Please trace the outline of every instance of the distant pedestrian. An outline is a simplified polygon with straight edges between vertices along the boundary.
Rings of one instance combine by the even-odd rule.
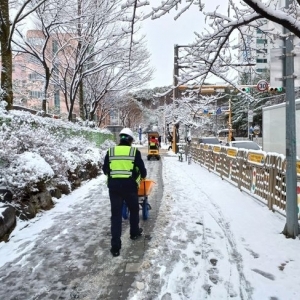
[[[152,149],[157,149],[159,148],[159,144],[158,139],[153,136],[151,136],[149,142],[149,148]]]
[[[249,134],[250,140],[253,140],[254,129],[252,125],[249,129]]]
[[[104,160],[103,169],[104,174],[107,175],[107,182],[111,206],[111,247],[110,252],[115,257],[120,255],[121,243],[122,221],[122,213],[123,201],[125,201],[130,213],[130,237],[133,241],[142,235],[143,229],[139,227],[139,207],[138,190],[140,181],[147,176],[147,171],[141,156],[141,152],[137,148],[131,147],[133,140],[133,132],[128,128],[123,128],[120,133],[120,142],[117,146],[110,148],[107,152]]]
[[[170,135],[169,134],[167,138],[170,143],[170,147],[169,145],[168,150],[169,151],[172,149],[173,137]]]
[[[161,147],[161,136],[158,137],[158,143],[160,149]]]

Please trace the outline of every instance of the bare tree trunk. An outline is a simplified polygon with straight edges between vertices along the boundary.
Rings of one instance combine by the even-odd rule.
[[[12,80],[12,54],[10,42],[9,40],[10,36],[10,32],[9,9],[9,5],[8,0],[0,0],[0,15],[1,19],[0,24],[0,34],[1,56],[1,87],[3,91],[3,100],[8,103],[7,110],[12,110],[13,101]]]
[[[47,102],[47,101],[45,93],[43,92],[42,107],[42,111],[45,113],[47,113],[47,104],[46,106]]]
[[[42,110],[46,113],[47,113],[47,106],[46,108],[47,100],[47,92],[49,85],[50,78],[51,74],[50,75],[50,70],[46,63],[43,64],[45,71],[45,80],[43,94],[42,106]]]
[[[94,117],[95,115],[93,111],[90,111],[89,114],[89,121],[93,121],[94,119]]]
[[[78,6],[78,16],[77,31],[79,39],[77,50],[78,55],[80,55],[82,47],[82,43],[81,39],[82,35],[82,26],[81,22],[82,22],[81,18],[82,12],[82,0],[78,0],[77,4]],[[85,119],[83,104],[83,82],[84,81],[80,80],[79,85],[79,113],[82,120],[86,120]]]
[[[83,85],[83,81],[81,80],[79,84],[79,103],[80,117],[82,120],[86,120],[86,116],[84,110],[84,105],[83,101],[84,97]]]

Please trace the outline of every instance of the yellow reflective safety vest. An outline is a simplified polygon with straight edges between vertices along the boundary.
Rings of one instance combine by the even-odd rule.
[[[133,177],[134,161],[136,152],[136,148],[135,147],[125,146],[116,146],[109,149],[109,154],[110,178],[129,178]],[[140,177],[138,168],[136,168],[135,173],[137,176],[136,181],[138,185],[139,183],[141,178]]]

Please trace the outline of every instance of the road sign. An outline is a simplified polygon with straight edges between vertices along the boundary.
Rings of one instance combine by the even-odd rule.
[[[260,80],[257,84],[257,89],[260,91],[266,91],[268,88],[268,82],[264,80]]]
[[[253,122],[253,110],[248,110],[248,122]]]

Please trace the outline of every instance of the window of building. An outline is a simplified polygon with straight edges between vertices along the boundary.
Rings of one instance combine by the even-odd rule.
[[[264,33],[261,29],[257,28],[256,30],[257,34],[263,34]]]
[[[60,109],[60,99],[59,90],[57,90],[56,92],[55,90],[54,97],[54,104],[55,108],[56,108]]]
[[[118,119],[119,113],[118,115],[118,110],[111,110],[109,114],[110,116],[110,122],[113,126],[114,125],[118,124]]]
[[[268,43],[267,39],[262,39],[258,38],[257,40],[256,38],[256,43],[259,44],[267,44]]]
[[[32,73],[28,74],[28,76],[29,80],[34,81],[43,80],[44,78],[41,74],[35,73]]]
[[[59,72],[58,63],[55,61],[54,60],[53,67],[53,72],[52,76],[55,81],[58,81],[59,79]]]
[[[53,40],[52,43],[52,49],[53,55],[57,53],[58,49],[58,41],[57,40]]]
[[[267,63],[267,59],[256,59],[256,62],[259,63]]]
[[[265,68],[258,68],[257,67],[256,72],[261,73],[265,72],[268,70]]]
[[[30,97],[35,98],[42,98],[43,96],[43,92],[41,91],[30,91]]]
[[[114,119],[117,118],[117,111],[112,110],[108,113],[110,114],[110,118]]]
[[[40,65],[41,65],[41,64],[40,60],[36,57],[32,55],[29,55],[28,58],[28,62],[33,64]]]
[[[268,53],[268,49],[257,49],[256,52],[258,54],[264,54]]]
[[[31,37],[27,39],[28,43],[34,46],[42,46],[44,44],[45,40],[43,38],[39,37]]]

